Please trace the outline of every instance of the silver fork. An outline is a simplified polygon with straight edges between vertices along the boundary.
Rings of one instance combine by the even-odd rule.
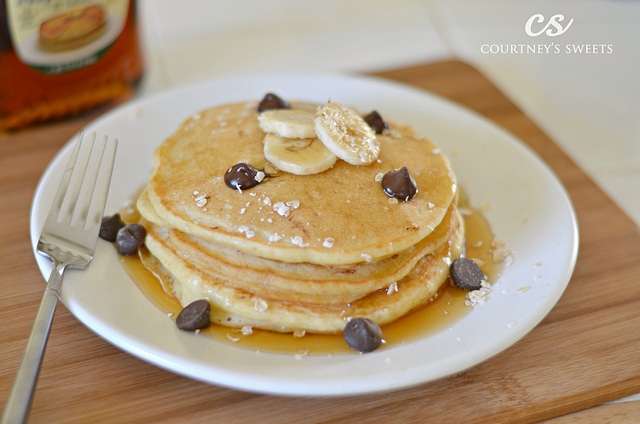
[[[58,302],[64,273],[67,268],[83,269],[87,267],[93,258],[109,187],[117,146],[117,140],[106,137],[100,139],[94,132],[93,136],[86,137],[80,134],[44,225],[37,247],[37,252],[52,261],[54,266],[46,287],[12,390],[6,405],[2,423],[21,423],[26,420],[38,377],[56,307]]]

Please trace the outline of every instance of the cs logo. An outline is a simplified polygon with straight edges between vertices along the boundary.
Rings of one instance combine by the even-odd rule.
[[[534,14],[526,23],[525,28],[525,32],[532,37],[538,36],[544,33],[547,35],[552,37],[560,35],[567,31],[573,22],[573,17],[564,27],[562,23],[565,19],[564,15],[560,14],[553,15],[543,26],[536,24],[542,24],[546,20],[542,14]],[[538,28],[534,31],[534,24]]]

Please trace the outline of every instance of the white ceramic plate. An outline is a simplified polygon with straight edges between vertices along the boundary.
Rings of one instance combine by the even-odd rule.
[[[232,346],[177,330],[174,323],[142,294],[118,263],[114,248],[109,243],[99,241],[95,259],[88,270],[67,272],[61,300],[77,318],[96,333],[123,350],[165,369],[206,382],[248,391],[287,395],[348,395],[392,390],[435,380],[469,368],[504,350],[519,340],[539,323],[557,302],[570,279],[577,255],[578,239],[577,223],[571,203],[563,187],[545,164],[531,151],[511,135],[478,115],[424,91],[379,79],[323,74],[292,74],[235,78],[184,87],[131,102],[93,122],[86,129],[116,136],[120,142],[107,210],[112,213],[120,209],[136,190],[143,186],[149,174],[153,150],[186,118],[202,109],[228,102],[259,99],[267,92],[274,92],[285,98],[323,102],[330,98],[364,111],[375,109],[390,120],[411,125],[437,143],[449,157],[460,183],[464,184],[473,204],[490,204],[486,215],[498,239],[506,242],[513,251],[513,262],[494,286],[490,299],[449,328],[414,342],[370,353],[296,358],[292,355],[260,353]],[[54,159],[42,177],[35,194],[31,218],[31,239],[35,246],[54,192],[71,151],[69,142]],[[52,265],[36,254],[42,274],[48,277]]]

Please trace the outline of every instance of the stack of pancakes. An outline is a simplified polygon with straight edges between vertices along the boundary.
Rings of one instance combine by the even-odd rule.
[[[204,297],[212,304],[212,323],[233,326],[250,326],[278,331],[341,332],[349,318],[367,317],[381,325],[395,320],[430,301],[447,281],[451,262],[460,255],[464,236],[463,223],[457,209],[457,187],[455,177],[446,158],[435,145],[409,128],[393,125],[377,137],[381,145],[379,159],[370,165],[354,166],[340,160],[330,169],[317,174],[301,176],[275,170],[264,158],[262,142],[265,136],[259,125],[255,101],[221,106],[206,110],[188,119],[155,151],[152,174],[137,204],[148,234],[145,243],[153,258],[171,277],[171,290],[184,306]],[[385,194],[380,183],[380,175],[401,167],[409,168],[418,188],[418,194],[409,201],[396,201]],[[267,177],[251,189],[232,189],[224,183],[224,175],[231,166],[241,162],[266,171]]]

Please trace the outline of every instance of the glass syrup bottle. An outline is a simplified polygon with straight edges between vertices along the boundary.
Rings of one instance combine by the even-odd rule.
[[[144,70],[143,59],[139,42],[135,0],[0,0],[0,130],[12,130],[32,124],[75,114],[110,101],[128,98],[133,94]]]

